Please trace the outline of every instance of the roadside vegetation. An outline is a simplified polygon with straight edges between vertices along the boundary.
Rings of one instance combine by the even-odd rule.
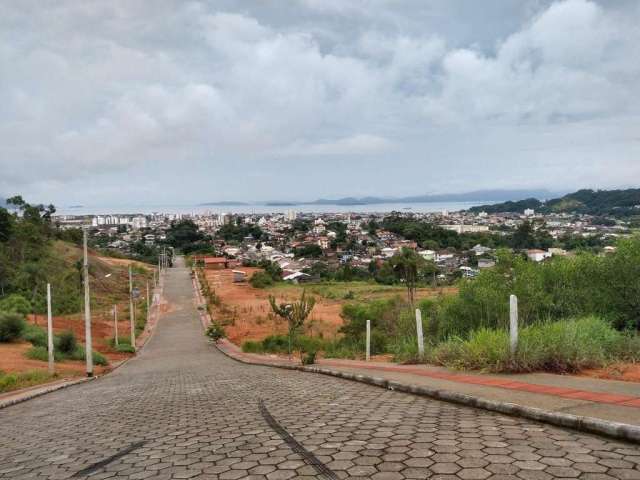
[[[475,279],[462,279],[457,282],[458,293],[430,299],[414,300],[414,306],[421,309],[426,346],[425,358],[418,357],[414,313],[411,294],[371,299],[364,292],[379,286],[357,282],[365,286],[340,289],[334,282],[307,286],[310,293],[345,299],[347,294],[353,298],[342,307],[343,325],[335,338],[311,338],[302,330],[299,342],[313,342],[313,351],[322,351],[325,357],[360,358],[364,355],[366,319],[372,324],[371,354],[389,354],[400,362],[426,362],[454,368],[477,369],[495,372],[528,371],[574,372],[588,368],[598,368],[614,362],[640,362],[640,236],[618,240],[615,253],[604,255],[583,252],[573,257],[555,257],[543,263],[534,263],[505,249],[498,251],[496,267],[484,270]],[[513,357],[508,350],[509,294],[518,295],[519,305],[520,341],[517,353]],[[243,349],[250,352],[282,353],[282,339],[276,335],[259,342],[245,342]],[[408,291],[412,286],[406,282],[407,269],[403,268],[395,271]]]

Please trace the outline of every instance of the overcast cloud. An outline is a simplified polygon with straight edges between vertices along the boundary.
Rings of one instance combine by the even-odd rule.
[[[638,185],[640,170],[640,3],[635,1],[598,2],[585,0],[504,2],[355,0],[241,1],[23,1],[0,3],[0,196],[21,193],[34,201],[51,201],[63,205],[137,202],[185,203],[218,200],[310,199],[346,195],[407,195],[499,188],[539,187],[557,189]]]

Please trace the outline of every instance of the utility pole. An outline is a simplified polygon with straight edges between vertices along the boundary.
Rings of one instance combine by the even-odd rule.
[[[133,293],[132,270],[131,265],[129,265],[129,282],[130,318],[130,333],[131,345],[135,351],[136,346],[135,343],[135,327],[134,310]]]
[[[113,311],[114,318],[115,342],[115,347],[119,346],[118,328],[117,309],[117,304],[114,304]]]
[[[87,242],[88,244],[88,227],[83,228],[83,248],[84,258],[83,269],[85,306],[84,310],[85,320],[85,346],[86,368],[87,377],[93,377],[93,371],[92,345],[91,324],[90,300],[89,281],[89,274],[88,251]]]
[[[52,319],[51,296],[51,288],[49,282],[47,285],[47,308],[48,312],[47,317],[47,331],[48,363],[48,371],[51,376],[55,373],[54,362],[54,347],[53,340]]]

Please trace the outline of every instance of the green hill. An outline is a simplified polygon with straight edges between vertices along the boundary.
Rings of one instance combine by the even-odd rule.
[[[533,198],[515,202],[506,202],[495,204],[474,207],[468,210],[475,213],[483,211],[490,213],[522,213],[526,209],[531,208],[541,213],[570,213],[596,215],[605,215],[619,217],[626,217],[640,215],[640,188],[636,189],[602,190],[583,189],[559,198],[543,201]]]

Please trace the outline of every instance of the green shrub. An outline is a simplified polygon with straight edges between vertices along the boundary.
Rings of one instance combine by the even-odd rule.
[[[116,351],[120,353],[135,353],[135,348],[133,347],[129,344],[119,344],[119,345],[115,347]]]
[[[272,277],[267,273],[263,271],[256,271],[251,277],[249,281],[252,287],[262,289],[267,287],[273,285],[274,282]]]
[[[64,357],[71,360],[80,361],[84,361],[86,358],[86,351],[82,346],[78,345],[72,353]],[[95,350],[92,350],[92,357],[94,365],[107,366],[109,361],[99,352]]]
[[[263,352],[274,353],[282,353],[280,354],[288,353],[288,349],[289,341],[287,336],[283,335],[272,335],[265,338],[261,343],[261,348]]]
[[[262,343],[257,341],[247,341],[242,344],[242,351],[246,353],[263,353]]]
[[[23,339],[29,342],[34,346],[39,347],[47,347],[48,336],[46,330],[36,325],[30,324],[28,323],[22,336]]]
[[[361,343],[345,338],[340,339],[325,343],[324,350],[324,358],[340,358],[353,359],[365,356],[365,349],[364,342]]]
[[[30,359],[39,361],[48,362],[48,351],[47,347],[38,346],[34,346],[25,352],[25,356]],[[54,349],[54,362],[63,361],[67,357],[60,352]]]
[[[15,313],[25,316],[32,312],[32,305],[27,299],[22,296],[18,294],[12,294],[0,300],[0,311]]]
[[[18,382],[18,378],[16,374],[7,374],[0,376],[0,392],[4,392],[16,389]]]
[[[0,312],[0,342],[12,342],[21,338],[26,328],[26,323],[22,314],[10,312]]]
[[[316,359],[316,355],[317,355],[315,351],[311,351],[302,355],[301,361],[303,365],[310,365],[315,364]]]
[[[204,334],[215,342],[217,342],[226,336],[226,334],[223,326],[216,322],[212,322],[207,328]]]
[[[72,331],[66,331],[58,334],[58,342],[57,349],[62,353],[66,355],[71,355],[75,353],[78,348],[78,344],[75,335]]]
[[[130,336],[118,336],[118,345],[126,345],[130,346],[131,344],[131,340]],[[114,348],[116,347],[115,338],[116,337],[110,337],[107,342],[110,347]]]
[[[0,374],[0,393],[27,387],[39,384],[54,378],[54,377],[44,371],[33,370],[35,371],[31,371],[15,374]]]

